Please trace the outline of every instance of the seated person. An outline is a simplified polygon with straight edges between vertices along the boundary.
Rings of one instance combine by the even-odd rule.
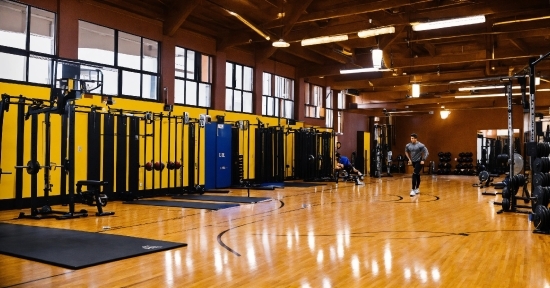
[[[342,156],[340,153],[336,153],[336,161],[337,159],[336,170],[337,170],[336,175],[338,175],[339,171],[343,169],[344,170],[351,174],[352,172],[355,173],[361,178],[363,177],[363,174],[354,167],[352,165],[350,161],[346,156]],[[336,182],[338,182],[338,177],[336,177]]]

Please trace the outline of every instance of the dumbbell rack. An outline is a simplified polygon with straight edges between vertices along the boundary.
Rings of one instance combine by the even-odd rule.
[[[472,159],[473,153],[471,152],[462,152],[460,153],[459,154],[459,158],[456,160],[460,163],[456,165],[456,169],[454,170],[454,174],[457,175],[475,175],[476,171],[472,169],[474,168],[473,161],[473,157]]]
[[[439,152],[438,154],[440,163],[439,161],[438,167],[437,174],[442,175],[449,175],[451,170],[451,163],[450,165],[451,157],[451,153],[449,152]]]
[[[546,142],[537,143],[536,150],[536,157],[533,162],[533,168],[534,176],[533,174],[532,212],[530,216],[535,228],[534,233],[546,234],[550,234],[550,210],[547,208],[550,201],[550,158],[546,157],[550,154],[550,143]]]

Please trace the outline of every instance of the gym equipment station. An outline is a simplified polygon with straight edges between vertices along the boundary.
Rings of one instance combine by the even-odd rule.
[[[549,259],[550,207],[550,2],[542,0],[518,1],[472,0],[460,1],[402,0],[259,0],[237,1],[211,0],[0,0],[0,264],[0,287],[494,287],[550,287]]]

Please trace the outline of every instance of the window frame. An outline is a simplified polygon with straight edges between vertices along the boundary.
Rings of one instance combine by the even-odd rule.
[[[262,116],[283,118],[291,120],[295,119],[295,80],[287,77],[263,71],[262,76],[262,82],[265,87],[266,80],[268,76],[270,87],[267,89],[263,86],[262,90]],[[269,108],[269,103],[273,104]],[[269,95],[265,95],[267,91]],[[267,110],[271,107],[271,111]],[[288,98],[283,96],[288,95]],[[290,108],[286,106],[291,106]]]
[[[102,67],[106,70],[116,70],[117,76],[117,93],[115,94],[103,92],[106,95],[111,95],[119,97],[153,101],[161,101],[160,84],[161,72],[160,74],[161,52],[161,45],[160,41],[148,38],[117,29],[108,27],[90,22],[89,21],[79,20],[79,38],[81,28],[80,23],[82,22],[108,29],[114,32],[113,40],[114,38],[113,65],[81,59],[80,55],[78,55],[78,61],[85,65]],[[124,66],[120,66],[118,62],[120,50],[119,47],[119,33],[122,33],[139,37],[140,41],[140,53],[139,57],[140,67],[139,69],[132,68]],[[144,65],[145,54],[143,50],[144,40],[151,41],[157,44],[155,72],[145,70]],[[138,74],[139,78],[139,96],[124,93],[122,92],[130,86],[125,86],[124,78],[124,74],[129,75]],[[155,97],[144,97],[145,95],[144,82],[149,79],[155,85],[149,85],[149,95],[153,95]],[[79,54],[82,47],[80,47],[80,43],[78,43]]]
[[[226,61],[225,101],[225,110],[228,111],[252,114],[254,113],[254,67],[244,65],[229,61]],[[246,90],[245,86],[246,82],[245,76],[248,68],[250,72],[250,90]],[[249,95],[250,101],[250,107],[245,107],[245,94]],[[235,109],[236,94],[240,101],[240,109]],[[231,86],[228,86],[228,75],[231,75]],[[230,72],[227,68],[229,64],[232,67]],[[245,111],[245,108],[246,108],[250,111]],[[227,94],[231,93],[231,97]],[[229,100],[231,104],[229,108]],[[239,70],[241,75],[238,75]]]
[[[22,62],[24,67],[20,67],[22,72],[21,77],[11,78],[0,78],[5,82],[23,83],[40,86],[51,86],[53,76],[54,64],[57,58],[57,38],[58,14],[55,12],[19,2],[8,0],[4,1],[16,6],[25,7],[24,33],[19,33],[24,35],[24,48],[20,48],[11,46],[0,45],[0,54],[6,54],[4,61],[8,57],[22,58]],[[32,32],[37,30],[36,26],[33,26],[33,16],[37,15],[41,18],[45,17],[39,12],[34,12],[35,10],[45,12],[52,15],[51,22],[53,27],[48,28],[52,35],[49,41],[51,42],[51,53],[49,53],[33,50],[36,44],[32,44],[33,35],[37,34]],[[32,67],[39,62],[36,62],[31,59],[47,60],[47,70],[48,77],[43,81],[32,81],[37,76],[33,76],[33,71],[40,71]],[[3,30],[9,33],[14,31],[7,30]]]
[[[212,104],[211,102],[212,98],[213,59],[213,57],[195,50],[175,45],[175,59],[174,63],[175,67],[174,78],[174,104],[196,107],[210,108]],[[178,76],[178,68],[177,64],[178,52],[182,52],[177,49],[182,49],[184,54],[183,59],[183,76]],[[194,52],[193,67],[193,77],[186,77],[187,67],[189,65],[188,52]],[[194,98],[194,104],[188,104],[192,102],[188,99],[187,90],[190,83],[194,83],[196,88]],[[208,103],[201,105],[201,87],[209,87]],[[182,90],[184,91],[183,102],[176,102],[177,96],[177,88],[178,83],[182,83]],[[204,57],[207,57],[207,65],[203,65]],[[208,81],[204,81],[205,71],[207,80]]]

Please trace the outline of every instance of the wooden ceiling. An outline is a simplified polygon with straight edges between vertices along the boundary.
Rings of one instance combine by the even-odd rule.
[[[88,0],[163,22],[163,30],[166,35],[173,35],[178,28],[191,30],[215,39],[219,51],[235,46],[254,52],[257,61],[270,59],[296,66],[297,77],[323,77],[333,89],[356,89],[360,96],[353,97],[349,107],[355,111],[369,115],[379,115],[383,109],[396,112],[407,111],[423,112],[440,110],[442,105],[447,109],[483,109],[508,106],[502,89],[469,91],[458,91],[462,87],[481,86],[501,83],[501,78],[524,74],[529,62],[550,52],[550,0],[511,1],[505,0],[256,0]],[[484,14],[486,23],[418,32],[412,30],[411,23],[432,21]],[[541,84],[537,86],[536,101],[537,111],[546,114],[550,105],[550,83],[550,58],[536,65],[536,75],[541,77]],[[390,71],[340,75],[340,69],[372,67],[371,50],[377,47],[383,50],[384,65]],[[301,39],[332,35],[348,35],[347,41],[301,47]],[[357,31],[386,26],[395,26],[395,33],[366,38],[358,38]],[[227,11],[235,12],[270,37],[268,41]],[[290,48],[274,48],[271,43],[281,38],[290,43]],[[411,83],[420,83],[420,98],[411,98]],[[497,94],[502,96],[479,98],[457,98],[469,94]],[[520,104],[522,96],[517,96],[513,102]],[[470,83],[464,80],[480,80]]]

